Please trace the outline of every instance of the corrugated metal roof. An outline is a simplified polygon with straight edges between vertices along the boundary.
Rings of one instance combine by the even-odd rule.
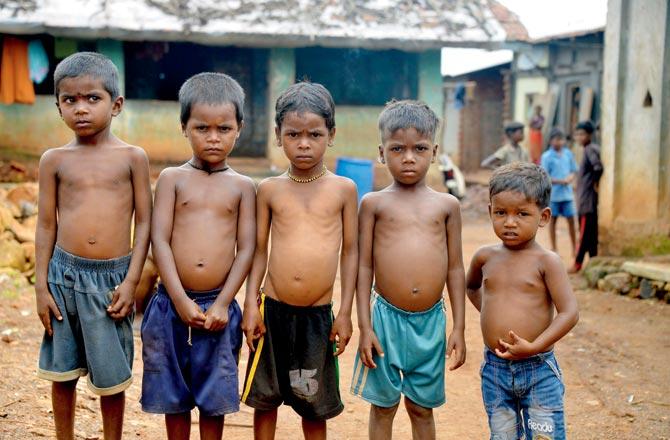
[[[221,0],[3,0],[0,4],[0,33],[17,34],[45,33],[76,38],[112,38],[126,40],[188,41],[208,44],[271,47],[289,47],[319,45],[345,47],[392,48],[410,50],[421,50],[446,46],[480,46],[504,41],[507,37],[506,30],[494,13],[500,14],[500,4],[487,0]]]

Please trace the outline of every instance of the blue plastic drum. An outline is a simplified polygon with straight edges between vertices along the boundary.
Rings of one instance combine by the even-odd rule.
[[[348,157],[338,157],[336,163],[336,168],[335,173],[338,175],[350,178],[354,181],[357,187],[358,195],[358,202],[367,193],[373,191],[374,171],[374,165],[373,160]]]

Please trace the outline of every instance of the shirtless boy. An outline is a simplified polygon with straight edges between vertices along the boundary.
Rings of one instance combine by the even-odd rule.
[[[63,121],[74,133],[75,138],[65,146],[48,150],[41,158],[39,170],[39,209],[36,236],[36,298],[38,315],[45,328],[39,359],[38,376],[52,382],[52,400],[57,439],[74,439],[74,422],[77,380],[88,373],[88,384],[91,391],[100,396],[104,435],[105,439],[121,439],[125,398],[124,391],[132,383],[133,338],[132,327],[134,294],[148,249],[151,208],[151,196],[147,156],[142,149],[125,143],[110,132],[111,119],[121,112],[124,99],[119,94],[118,71],[109,59],[97,53],[81,52],[65,58],[56,68],[54,75],[56,103]],[[134,245],[131,250],[131,223],[134,217]]]
[[[545,171],[536,165],[527,163],[515,163],[498,168],[490,179],[490,202],[489,209],[494,231],[503,243],[480,248],[473,257],[467,276],[467,291],[469,299],[481,313],[481,327],[486,348],[481,370],[483,402],[488,415],[491,439],[565,439],[563,404],[564,385],[561,371],[553,353],[553,345],[571,330],[578,321],[578,307],[565,269],[558,255],[542,248],[535,240],[538,227],[546,225],[552,216],[549,207],[551,180]]]
[[[142,407],[144,411],[164,414],[169,439],[190,439],[191,409],[197,405],[200,416],[200,439],[221,439],[225,414],[239,411],[237,362],[242,340],[240,308],[234,298],[250,270],[255,244],[255,189],[252,180],[233,171],[226,163],[243,126],[244,92],[238,83],[229,76],[218,73],[202,73],[192,77],[184,83],[179,92],[182,130],[193,151],[191,159],[179,167],[165,168],[158,179],[155,198],[155,210],[152,219],[152,248],[162,282],[147,308],[142,325],[144,371],[143,376]]]
[[[379,160],[387,166],[395,182],[381,191],[368,194],[363,198],[359,216],[359,268],[357,288],[357,307],[360,332],[359,351],[355,362],[351,391],[371,403],[369,430],[370,439],[391,439],[393,421],[402,393],[411,422],[414,439],[435,439],[435,427],[432,409],[445,403],[445,354],[456,353],[449,370],[459,368],[465,362],[466,352],[464,340],[464,271],[462,258],[460,206],[455,196],[434,191],[425,184],[425,177],[438,149],[434,141],[439,119],[425,103],[414,101],[397,101],[389,104],[379,116],[379,127],[382,143],[379,147]],[[453,319],[453,329],[447,344],[445,307],[443,297],[445,283],[448,289]]]
[[[243,322],[243,327],[251,353],[241,400],[254,408],[254,434],[256,439],[273,439],[275,433],[277,409],[282,403],[289,405],[301,416],[304,435],[308,439],[326,439],[326,420],[340,414],[343,409],[338,386],[338,369],[335,357],[343,352],[352,332],[350,317],[357,271],[357,198],[355,185],[351,180],[332,174],[323,165],[324,153],[335,137],[335,107],[330,93],[320,84],[303,82],[290,86],[278,99],[276,105],[276,137],[290,163],[288,171],[280,176],[267,179],[259,184],[257,200],[257,239],[253,266],[248,280]],[[332,305],[333,287],[340,258],[341,297],[339,314],[333,323]],[[268,264],[268,237],[272,237]]]

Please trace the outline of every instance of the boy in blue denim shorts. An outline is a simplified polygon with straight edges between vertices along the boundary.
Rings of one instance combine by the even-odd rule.
[[[179,90],[182,130],[193,151],[192,157],[181,166],[167,168],[160,174],[156,188],[154,213],[152,217],[152,248],[161,279],[157,292],[147,306],[141,329],[144,365],[141,404],[145,412],[164,414],[168,436],[172,439],[190,439],[191,410],[198,406],[200,435],[204,439],[221,439],[225,415],[239,410],[237,362],[242,340],[240,308],[234,298],[250,268],[255,245],[255,188],[252,180],[235,172],[226,163],[243,127],[244,91],[234,79],[222,73],[202,73],[189,78]]]
[[[445,355],[455,354],[449,369],[454,370],[465,362],[464,324],[465,282],[461,246],[461,222],[459,201],[451,195],[434,191],[426,185],[426,175],[435,158],[438,147],[434,140],[439,121],[436,115],[425,103],[417,101],[397,101],[388,104],[379,117],[379,129],[382,143],[379,147],[379,160],[387,166],[394,180],[392,184],[381,191],[367,194],[362,200],[359,216],[359,268],[357,290],[357,307],[360,332],[359,351],[355,361],[351,392],[370,403],[369,439],[391,439],[393,420],[402,396],[411,422],[414,439],[436,439],[433,409],[445,403]],[[446,309],[443,297],[445,284],[448,290],[453,318],[453,331],[446,341]]]
[[[91,391],[100,396],[104,435],[106,439],[121,439],[125,400],[124,391],[132,382],[133,338],[132,327],[134,296],[148,249],[151,206],[148,161],[143,149],[123,143],[110,132],[111,121],[122,109],[123,97],[119,95],[118,71],[109,59],[97,53],[83,52],[66,57],[55,69],[54,80],[58,111],[64,122],[74,133],[75,138],[65,146],[48,150],[41,158],[39,172],[39,209],[36,236],[36,292],[37,312],[46,330],[40,350],[38,376],[53,382],[52,397],[56,438],[74,438],[74,417],[78,377],[88,374],[88,384]],[[135,224],[133,248],[131,253],[131,223]]]
[[[483,400],[488,417],[492,440],[537,439],[566,439],[563,404],[564,386],[561,372],[553,353],[553,345],[570,331],[578,321],[578,307],[565,269],[558,255],[542,248],[535,240],[538,227],[546,225],[552,215],[548,205],[551,189],[551,180],[545,171],[536,165],[527,163],[515,163],[498,168],[491,177],[489,210],[494,230],[503,243],[480,248],[474,255],[466,278],[468,298],[481,313],[481,325],[485,346],[484,360],[481,370]]]

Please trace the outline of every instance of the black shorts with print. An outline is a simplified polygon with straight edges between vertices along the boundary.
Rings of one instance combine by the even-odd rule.
[[[339,415],[344,409],[340,396],[338,363],[334,355],[335,345],[329,339],[333,320],[332,305],[305,307],[289,305],[261,294],[259,306],[267,332],[257,341],[255,352],[250,352],[241,402],[260,410],[272,410],[284,403],[290,406],[302,417],[311,420],[325,420]]]

